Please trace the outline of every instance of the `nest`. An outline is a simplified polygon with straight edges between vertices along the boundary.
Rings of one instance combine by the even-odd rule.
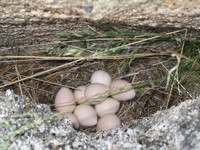
[[[27,97],[36,103],[42,103],[50,105],[54,110],[53,106],[55,95],[61,87],[67,87],[75,90],[77,86],[84,85],[89,83],[91,74],[95,71],[100,70],[105,70],[111,75],[113,79],[118,78],[127,80],[136,86],[137,96],[132,100],[122,103],[118,113],[123,123],[129,125],[131,120],[148,116],[157,111],[171,107],[193,96],[186,85],[191,74],[186,76],[179,76],[182,68],[193,66],[192,72],[196,72],[199,65],[199,59],[194,60],[190,57],[184,55],[184,48],[187,44],[192,45],[184,36],[185,30],[181,30],[168,33],[157,34],[153,33],[146,33],[136,30],[132,27],[122,27],[106,26],[104,32],[91,27],[87,30],[68,33],[59,33],[60,41],[39,45],[32,45],[24,47],[19,47],[14,51],[5,51],[1,57],[0,76],[0,90],[13,89],[16,94]],[[183,61],[188,61],[188,66],[181,67]],[[86,132],[94,131],[94,128],[82,129]],[[198,45],[193,48],[199,49]],[[200,55],[195,53],[195,57]],[[194,84],[194,80],[190,83]]]

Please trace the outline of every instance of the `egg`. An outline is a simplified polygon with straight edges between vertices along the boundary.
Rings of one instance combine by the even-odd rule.
[[[69,109],[67,112],[74,112],[72,111],[76,108],[73,107],[77,106],[75,104],[75,100],[74,100],[75,98],[73,93],[70,89],[62,87],[58,92],[56,95],[55,100],[55,107],[57,111],[61,112],[66,110]]]
[[[120,102],[112,98],[107,98],[106,100],[99,104],[95,105],[95,109],[98,115],[99,116],[101,117],[107,114],[112,113],[113,113],[113,114],[117,112],[120,106]]]
[[[109,86],[111,82],[111,78],[110,74],[102,70],[97,70],[99,71],[96,71],[92,74],[91,79],[91,83],[99,83],[103,84],[107,86]]]
[[[95,83],[91,84],[88,86],[87,87],[85,90],[85,96],[87,99],[87,101],[90,101],[95,100],[93,103],[92,101],[91,104],[97,104],[105,100],[107,98],[103,98],[96,100],[94,99],[98,98],[105,95],[105,94],[109,94],[107,92],[109,91],[109,87],[105,85],[98,83]]]
[[[79,127],[79,122],[76,116],[72,113],[64,113],[58,116],[59,119],[61,119],[61,118],[66,116],[68,118],[72,121],[74,128],[78,129]]]
[[[86,101],[85,96],[85,92],[86,86],[78,86],[76,90],[74,91],[74,95],[77,103],[80,104],[87,102]]]
[[[112,99],[113,98],[120,101],[124,101],[132,99],[134,96],[135,98],[136,92],[134,89],[129,89],[131,90],[127,90],[114,95],[112,95]],[[115,80],[111,82],[110,87],[111,91],[112,91],[122,88],[127,88],[132,86],[133,85],[125,80]]]
[[[99,119],[98,123],[97,124],[97,131],[105,131],[111,129],[112,129],[121,125],[121,122],[118,116],[114,114],[107,114],[105,115]]]
[[[86,127],[93,126],[97,124],[97,115],[95,110],[92,106],[88,105],[83,105],[81,106],[76,108],[74,111],[75,116],[78,118],[79,122],[81,125]]]

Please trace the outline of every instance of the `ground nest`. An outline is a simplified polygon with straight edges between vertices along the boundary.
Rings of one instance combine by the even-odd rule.
[[[74,32],[64,33],[58,33],[60,40],[48,43],[37,45],[32,45],[24,47],[16,47],[3,53],[1,57],[0,74],[0,80],[1,90],[13,89],[16,94],[30,98],[33,102],[49,104],[54,111],[54,106],[53,106],[55,95],[60,88],[64,86],[74,89],[78,86],[88,84],[92,73],[97,70],[104,70],[111,74],[113,79],[117,78],[124,79],[130,82],[134,85],[137,92],[136,96],[133,100],[122,103],[118,114],[124,124],[129,124],[132,119],[139,119],[148,116],[157,111],[168,108],[194,96],[190,88],[200,88],[196,81],[200,81],[196,75],[199,74],[199,56],[200,40],[193,38],[187,38],[187,34],[186,30],[179,30],[168,33],[150,33],[131,27],[108,25],[101,26],[104,30],[89,26],[87,30],[78,30]],[[80,129],[89,132],[94,131],[94,128]]]

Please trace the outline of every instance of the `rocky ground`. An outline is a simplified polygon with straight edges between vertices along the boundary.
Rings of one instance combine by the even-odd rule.
[[[34,43],[40,43],[39,39],[33,39],[38,38],[40,33],[44,40],[41,42],[49,42],[55,39],[55,32],[61,31],[65,32],[71,30],[83,29],[93,21],[92,24],[106,22],[135,26],[138,28],[153,32],[164,32],[173,31],[181,29],[189,29],[189,34],[191,33],[197,37],[199,37],[200,23],[200,2],[197,0],[180,0],[176,1],[172,0],[114,0],[111,1],[107,0],[83,0],[79,1],[67,0],[20,0],[16,1],[8,0],[0,0],[0,26],[1,30],[0,47],[5,45],[9,46],[14,44],[7,40],[5,36],[19,40],[26,41],[25,43],[31,45]],[[34,42],[29,39],[21,39],[29,36],[31,33],[31,35]],[[17,34],[16,32],[26,32],[24,36],[22,33]],[[47,37],[43,32],[47,31]],[[17,40],[13,43],[18,44]],[[51,32],[48,31],[50,27]],[[34,35],[35,31],[37,35]],[[22,44],[21,42],[18,46]]]
[[[1,18],[13,17],[26,16],[32,17],[37,16],[43,17],[60,18],[67,18],[73,16],[78,16],[95,20],[105,19],[118,21],[122,21],[136,26],[143,25],[153,26],[178,27],[193,27],[199,29],[200,6],[200,2],[197,0],[134,0],[73,0],[20,0],[16,1],[8,0],[2,0],[0,3],[0,10]]]
[[[23,99],[20,97],[13,94],[11,90],[7,90],[5,94],[1,92],[0,101],[0,107],[1,119],[0,132],[1,136],[0,141],[0,145],[6,147],[6,143],[8,146],[4,149],[13,150],[79,150],[134,150],[156,150],[160,149],[165,150],[165,149],[182,150],[198,150],[200,146],[199,139],[200,141],[200,99],[190,100],[183,102],[177,106],[163,111],[159,111],[150,117],[139,120],[132,120],[130,126],[125,125],[105,132],[89,133],[85,133],[80,131],[76,131],[72,126],[71,122],[66,117],[60,120],[56,118],[51,119],[47,119],[44,121],[40,121],[53,114],[48,106],[43,104],[35,104],[27,99]]]

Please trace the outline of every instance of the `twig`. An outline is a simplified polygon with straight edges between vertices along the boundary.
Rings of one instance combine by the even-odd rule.
[[[16,81],[10,83],[2,86],[0,86],[0,88],[2,88],[15,84],[20,82],[23,81],[36,77],[43,75],[47,73],[49,73],[56,70],[63,68],[67,66],[78,62],[83,60],[85,59],[79,59],[74,61],[73,61],[69,63],[66,63],[56,67],[52,68],[48,70],[43,71],[28,77],[26,77]]]
[[[78,89],[72,86],[69,86],[61,84],[48,81],[36,78],[31,78],[34,80],[46,83],[53,85],[58,86],[64,87],[72,89]],[[22,75],[21,74],[22,77],[26,77],[28,76]],[[8,73],[13,74],[12,72],[8,72]],[[41,90],[41,89],[40,88],[40,90]]]
[[[18,80],[22,79],[21,78],[17,65],[17,63],[16,61],[15,68],[15,69]],[[22,87],[20,81],[19,83],[19,87],[22,99],[23,97],[24,99],[23,95],[23,92]]]
[[[41,61],[46,60],[77,60],[81,59],[94,60],[115,59],[121,59],[130,58],[133,56],[127,55],[118,55],[116,56],[97,56],[81,57],[57,57],[51,56],[53,57],[39,56],[0,56],[0,59],[32,59],[43,60]],[[151,53],[139,54],[135,54],[135,56],[136,58],[145,57],[160,55],[170,55],[170,52],[163,52],[159,53]]]

